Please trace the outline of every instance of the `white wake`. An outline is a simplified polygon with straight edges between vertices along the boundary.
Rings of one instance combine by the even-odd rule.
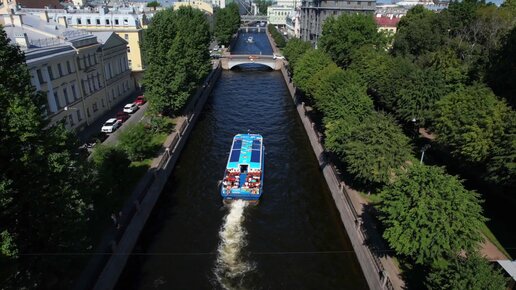
[[[233,202],[229,206],[229,211],[224,219],[224,223],[219,231],[220,241],[217,252],[218,251],[214,272],[218,282],[224,289],[237,289],[241,288],[242,279],[246,273],[254,269],[253,263],[245,260],[241,254],[243,248],[247,245],[246,236],[247,232],[243,226],[244,218],[244,211],[248,204],[246,201],[238,200]]]

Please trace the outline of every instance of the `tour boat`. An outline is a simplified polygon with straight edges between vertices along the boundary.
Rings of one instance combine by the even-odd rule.
[[[234,200],[246,200],[253,204],[258,204],[260,196],[262,195],[263,189],[264,155],[263,137],[258,134],[238,134],[234,136],[222,184],[221,193],[224,203],[230,202]]]
[[[250,35],[247,39],[247,43],[254,43],[254,38],[251,36]]]

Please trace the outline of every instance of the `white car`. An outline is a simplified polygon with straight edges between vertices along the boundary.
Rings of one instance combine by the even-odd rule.
[[[137,111],[138,109],[138,105],[134,103],[129,103],[131,104],[126,104],[123,109],[123,112],[129,113],[133,113]]]
[[[106,133],[110,133],[114,132],[117,128],[121,126],[121,122],[115,118],[111,118],[105,122],[101,129],[101,131]]]

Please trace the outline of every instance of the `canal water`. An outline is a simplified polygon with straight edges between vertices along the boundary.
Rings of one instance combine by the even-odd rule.
[[[224,71],[214,89],[150,218],[118,284],[116,289],[368,289],[367,284],[308,140],[280,73],[252,67],[234,71]],[[242,201],[223,207],[218,182],[222,178],[233,136],[248,131],[263,134],[266,153],[265,160],[264,193],[258,206],[250,206]],[[263,34],[255,34],[256,43],[246,52],[267,47]],[[249,35],[243,34],[236,45],[248,47],[245,41]]]

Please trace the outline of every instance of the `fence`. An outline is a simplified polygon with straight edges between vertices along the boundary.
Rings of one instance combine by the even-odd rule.
[[[120,212],[112,215],[113,226],[105,236],[98,249],[100,253],[97,258],[92,260],[76,285],[75,289],[112,289],[115,285],[136,242],[164,186],[195,123],[197,118],[205,103],[213,87],[221,72],[220,65],[209,74],[204,85],[198,90],[185,110],[186,115],[180,118],[176,126],[176,131],[169,135],[158,157],[154,159],[151,167],[140,181]]]
[[[362,226],[362,220],[351,200],[349,193],[344,182],[341,178],[334,165],[329,159],[324,147],[321,142],[322,138],[322,134],[317,130],[313,121],[308,117],[306,108],[304,103],[299,101],[296,90],[291,81],[290,74],[283,66],[281,70],[300,117],[311,143],[331,192],[341,216],[343,222],[367,281],[370,289],[394,289],[393,285],[384,268],[380,260],[365,243],[368,237]]]

